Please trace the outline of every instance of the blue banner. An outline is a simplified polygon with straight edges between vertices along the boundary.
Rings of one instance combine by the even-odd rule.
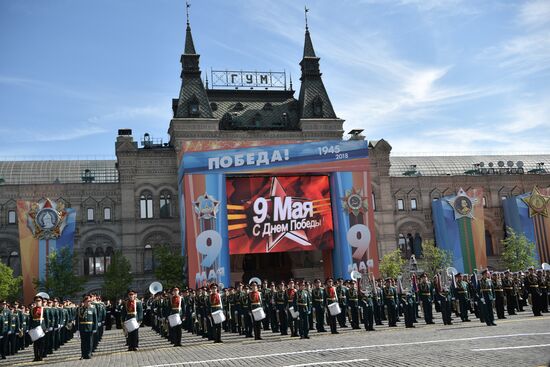
[[[333,141],[312,142],[306,143],[270,146],[252,147],[244,149],[240,149],[186,153],[183,156],[183,161],[180,167],[179,174],[180,181],[183,174],[234,172],[240,173],[300,165],[315,164],[326,162],[346,161],[359,158],[366,158],[368,154],[368,143],[364,140],[351,140],[345,141],[335,140]]]

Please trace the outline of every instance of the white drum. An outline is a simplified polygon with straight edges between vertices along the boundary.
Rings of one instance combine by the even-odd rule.
[[[289,310],[290,313],[293,319],[294,319],[298,318],[299,314],[299,312],[294,310],[294,307],[290,307]]]
[[[181,325],[182,323],[181,317],[179,313],[175,314],[173,314],[168,316],[168,319],[170,327],[175,327]]]
[[[329,311],[331,316],[335,316],[341,313],[341,310],[339,304],[336,302],[329,304],[328,307]]]
[[[216,324],[220,324],[224,322],[226,318],[222,310],[218,310],[220,311],[216,311],[211,314],[214,322]]]
[[[260,307],[252,310],[252,314],[254,321],[260,321],[264,319],[265,319],[266,315],[262,307]]]
[[[129,333],[139,328],[139,325],[136,318],[132,318],[130,319],[125,321],[124,324],[127,332]]]
[[[39,326],[30,330],[29,333],[30,337],[33,342],[45,336],[44,330],[43,330],[41,326]]]

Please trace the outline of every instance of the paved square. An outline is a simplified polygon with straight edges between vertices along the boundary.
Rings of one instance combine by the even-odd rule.
[[[305,340],[262,331],[263,341],[252,341],[241,336],[226,333],[222,335],[223,344],[214,344],[192,334],[184,334],[182,347],[174,347],[147,327],[140,328],[140,352],[126,352],[122,330],[106,331],[102,341],[92,360],[80,361],[79,340],[74,339],[41,363],[32,363],[32,348],[1,362],[2,366],[50,365],[57,366],[95,366],[124,367],[129,366],[152,367],[203,366],[320,366],[455,366],[459,367],[481,365],[516,367],[525,366],[546,366],[550,361],[550,316],[534,318],[530,313],[524,312],[517,316],[508,316],[508,320],[497,320],[498,327],[488,327],[476,320],[469,323],[456,322],[453,326],[444,326],[438,318],[435,325],[424,325],[420,319],[415,329],[405,329],[402,323],[396,329],[378,325],[375,332],[367,332],[363,330],[339,329],[340,335],[310,333],[311,339]]]

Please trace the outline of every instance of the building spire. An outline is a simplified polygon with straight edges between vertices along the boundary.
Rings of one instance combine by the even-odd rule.
[[[300,63],[301,69],[301,83],[299,99],[300,113],[300,118],[336,118],[333,108],[321,78],[319,62],[320,58],[316,56],[313,46],[307,20],[307,14],[309,10],[306,6],[305,11],[306,26],[303,57]]]
[[[303,57],[316,57],[311,38],[309,31],[307,14],[309,10],[306,6],[305,8],[305,35],[304,52]]]
[[[192,36],[189,18],[189,13],[190,3],[186,1],[186,27],[185,46],[184,51],[181,57],[182,70],[181,75],[182,83],[179,98],[173,102],[174,117],[181,118],[212,118],[212,112],[201,75],[199,64],[200,55],[196,52]]]

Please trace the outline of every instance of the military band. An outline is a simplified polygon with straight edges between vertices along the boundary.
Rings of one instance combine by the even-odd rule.
[[[311,329],[323,334],[327,323],[332,334],[338,334],[338,327],[360,329],[362,324],[366,331],[373,331],[387,319],[389,327],[396,327],[400,317],[404,317],[405,328],[414,328],[421,309],[425,324],[435,324],[433,308],[440,312],[443,325],[454,325],[456,321],[470,322],[473,315],[488,326],[496,326],[495,317],[501,320],[524,311],[524,307],[529,305],[535,317],[548,313],[550,270],[536,270],[531,266],[526,273],[509,271],[492,273],[486,269],[471,275],[458,273],[448,274],[437,273],[431,282],[425,273],[419,274],[420,282],[416,284],[416,274],[412,274],[409,284],[403,285],[402,277],[375,280],[371,273],[363,275],[368,281],[338,279],[336,286],[332,278],[328,278],[323,285],[320,279],[315,279],[312,285],[307,281],[252,282],[221,289],[215,284],[194,289],[182,289],[175,287],[166,292],[158,292],[142,303],[134,291],[129,291],[127,301],[119,300],[115,306],[105,305],[97,294],[87,294],[77,306],[69,301],[37,295],[29,306],[0,301],[0,357],[5,359],[33,345],[34,361],[41,361],[64,345],[78,331],[81,347],[81,359],[90,359],[100,343],[105,328],[115,319],[115,325],[124,331],[129,351],[137,351],[139,346],[139,326],[146,324],[176,347],[183,345],[186,339],[182,332],[192,333],[217,343],[222,342],[222,332],[262,340],[261,331],[309,339]],[[144,320],[144,306],[147,314]]]

